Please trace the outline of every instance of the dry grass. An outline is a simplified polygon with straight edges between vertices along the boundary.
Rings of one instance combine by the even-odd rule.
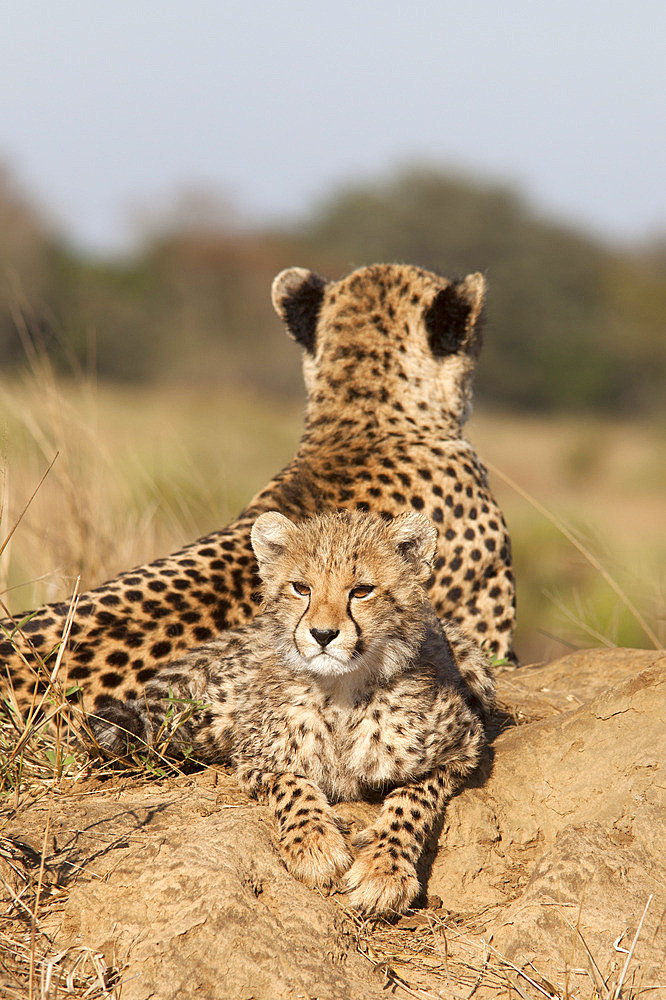
[[[44,926],[66,895],[66,886],[47,870],[46,856],[50,822],[46,823],[40,856],[25,844],[2,835],[4,827],[26,803],[50,792],[64,794],[78,781],[89,774],[92,762],[83,742],[87,727],[81,710],[67,701],[68,692],[59,684],[59,673],[77,603],[76,590],[70,606],[61,641],[50,665],[40,661],[34,670],[35,680],[44,679],[44,694],[38,694],[36,684],[30,709],[25,717],[19,712],[11,686],[0,711],[0,982],[3,997],[25,1000],[53,1000],[57,997],[118,998],[118,970],[108,967],[102,955],[83,947],[56,948],[53,937]],[[5,549],[13,528],[0,547]]]
[[[661,429],[646,423],[570,417],[547,418],[480,415],[473,417],[468,433],[491,468],[491,484],[506,517],[513,543],[518,599],[517,647],[523,662],[547,661],[583,646],[663,646],[666,641],[666,535],[663,530],[663,506],[666,493],[666,436]]]
[[[472,921],[438,914],[437,910],[416,911],[401,917],[394,924],[364,920],[338,902],[347,919],[354,927],[357,950],[370,962],[388,991],[424,1000],[461,1000],[520,997],[524,1000],[631,1000],[655,995],[662,987],[642,987],[640,967],[633,962],[635,950],[653,897],[650,895],[633,939],[627,948],[623,941],[608,941],[607,954],[595,957],[585,943],[578,925],[574,926],[563,917],[567,930],[561,943],[561,952],[568,955],[560,982],[554,984],[540,972],[536,964],[519,967],[504,956],[493,946],[492,934],[487,940],[480,931],[477,917]],[[603,974],[604,967],[613,970]]]
[[[494,465],[488,463],[490,471],[536,510],[543,518],[554,526],[570,544],[590,565],[626,609],[655,649],[663,648],[663,644],[651,626],[622,588],[602,564],[599,559],[579,537],[558,518],[553,515],[542,503],[532,496]],[[612,643],[594,629],[590,629],[590,633],[600,640],[601,645],[612,645]],[[566,615],[566,609],[560,608]]]
[[[23,808],[48,793],[66,795],[76,782],[90,773],[90,758],[76,734],[82,731],[66,707],[55,678],[53,684],[28,719],[23,720],[11,710],[0,714],[0,756],[2,763],[0,774],[0,828],[0,994],[6,998],[45,1000],[58,997],[117,998],[118,970],[108,966],[102,955],[84,947],[59,948],[48,926],[66,898],[67,886],[46,864],[49,823],[45,826],[41,854],[37,856],[31,848],[17,840],[3,836],[4,826]],[[45,710],[44,721],[37,722],[41,709]]]
[[[163,741],[154,748],[132,749],[126,757],[109,761],[96,744],[81,706],[72,697],[76,692],[59,678],[79,594],[75,588],[61,639],[48,663],[36,657],[37,667],[30,666],[36,682],[29,712],[20,713],[10,685],[0,709],[0,995],[8,1000],[55,1000],[59,997],[83,1000],[121,1000],[123,963],[114,959],[109,963],[103,954],[84,946],[60,946],[53,929],[54,919],[67,898],[69,880],[55,859],[47,864],[50,818],[45,825],[41,852],[38,856],[28,845],[2,835],[7,823],[42,796],[71,794],[84,779],[106,780],[121,766],[126,774],[145,780],[183,774],[181,766],[165,757],[169,738],[188,713],[177,718]],[[88,877],[85,868],[78,869],[79,877]],[[10,641],[14,633],[4,630]],[[40,695],[37,681],[43,682]]]
[[[57,947],[53,930],[48,929],[62,908],[68,891],[66,882],[61,883],[59,872],[47,864],[46,856],[50,822],[46,821],[41,854],[15,840],[0,837],[0,994],[8,1000],[54,1000],[58,997],[69,997],[90,1000],[119,1000],[122,969],[122,962],[109,964],[101,953],[83,946]]]
[[[6,534],[56,454],[56,461],[16,535],[0,558],[0,595],[16,612],[52,600],[64,600],[71,594],[76,577],[80,575],[82,591],[130,566],[149,560],[229,522],[274,472],[291,458],[301,422],[301,407],[297,404],[285,410],[257,398],[226,393],[223,399],[176,387],[173,391],[98,387],[84,381],[54,383],[47,371],[24,384],[0,384],[0,493],[5,503],[0,505],[0,535]]]
[[[122,961],[109,961],[95,949],[79,946],[60,947],[54,927],[54,919],[66,901],[70,879],[56,858],[47,859],[50,819],[46,822],[40,855],[21,841],[2,835],[7,823],[41,797],[72,795],[86,778],[105,783],[121,766],[123,774],[143,781],[183,774],[182,766],[165,756],[169,738],[185,716],[175,719],[168,734],[154,748],[132,749],[126,757],[109,760],[96,745],[79,703],[71,701],[72,691],[60,682],[62,660],[77,602],[75,593],[52,667],[41,661],[33,673],[45,681],[43,694],[35,692],[28,715],[20,714],[10,692],[0,710],[0,995],[8,1000],[54,1000],[58,997],[119,1000],[122,987]],[[77,866],[77,877],[94,877]]]

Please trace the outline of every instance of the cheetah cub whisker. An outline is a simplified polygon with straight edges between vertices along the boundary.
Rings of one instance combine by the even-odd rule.
[[[258,617],[173,661],[148,683],[141,698],[104,707],[90,720],[99,743],[115,753],[124,748],[127,732],[151,745],[168,717],[175,725],[169,750],[194,752],[201,760],[232,762],[241,787],[269,802],[275,813],[281,849],[289,872],[311,887],[328,887],[341,876],[351,906],[367,914],[385,914],[406,909],[419,892],[416,866],[429,831],[454,790],[476,766],[484,743],[483,718],[493,703],[494,685],[482,652],[455,624],[439,621],[429,603],[424,586],[430,576],[437,529],[420,513],[405,513],[388,522],[368,513],[347,511],[321,515],[296,524],[278,512],[263,513],[255,520],[251,536],[263,583],[264,606]],[[390,788],[375,822],[349,843],[329,803],[357,798],[372,790]],[[172,709],[181,698],[190,716],[179,721]],[[207,706],[192,712],[191,705],[198,702]]]

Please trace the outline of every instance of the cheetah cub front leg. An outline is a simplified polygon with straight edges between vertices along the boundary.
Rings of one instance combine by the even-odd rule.
[[[395,789],[385,800],[374,824],[356,835],[352,843],[355,850],[355,861],[342,880],[351,905],[363,913],[376,915],[404,911],[417,896],[420,888],[416,868],[426,837],[460,780],[447,768],[440,768],[421,780]]]
[[[311,781],[295,774],[265,772],[249,767],[239,767],[236,772],[239,785],[251,795],[266,799],[273,810],[277,821],[280,847],[287,867],[292,875],[311,888],[329,888],[349,867],[352,860],[339,820],[335,817],[325,796],[318,786]]]

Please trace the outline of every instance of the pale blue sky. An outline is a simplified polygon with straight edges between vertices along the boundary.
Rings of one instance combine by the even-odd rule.
[[[0,157],[26,192],[45,206],[77,241],[102,250],[120,247],[130,234],[131,207],[166,204],[178,188],[199,186],[226,195],[251,219],[298,214],[339,181],[385,175],[399,164],[421,160],[443,166],[470,168],[482,176],[516,181],[542,209],[620,240],[636,240],[666,229],[666,3],[661,0],[520,0],[448,2],[272,0],[114,0],[24,0],[5,7],[0,56]]]

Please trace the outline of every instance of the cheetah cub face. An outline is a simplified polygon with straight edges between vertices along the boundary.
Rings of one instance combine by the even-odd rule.
[[[252,542],[264,584],[265,612],[274,620],[280,656],[295,671],[330,679],[343,678],[349,682],[363,678],[388,679],[413,657],[424,639],[425,619],[422,606],[427,600],[423,586],[428,577],[437,534],[434,526],[414,512],[401,515],[388,524],[354,512],[339,512],[337,531],[323,532],[316,522],[305,522],[297,526],[277,511],[260,515],[252,528]]]

